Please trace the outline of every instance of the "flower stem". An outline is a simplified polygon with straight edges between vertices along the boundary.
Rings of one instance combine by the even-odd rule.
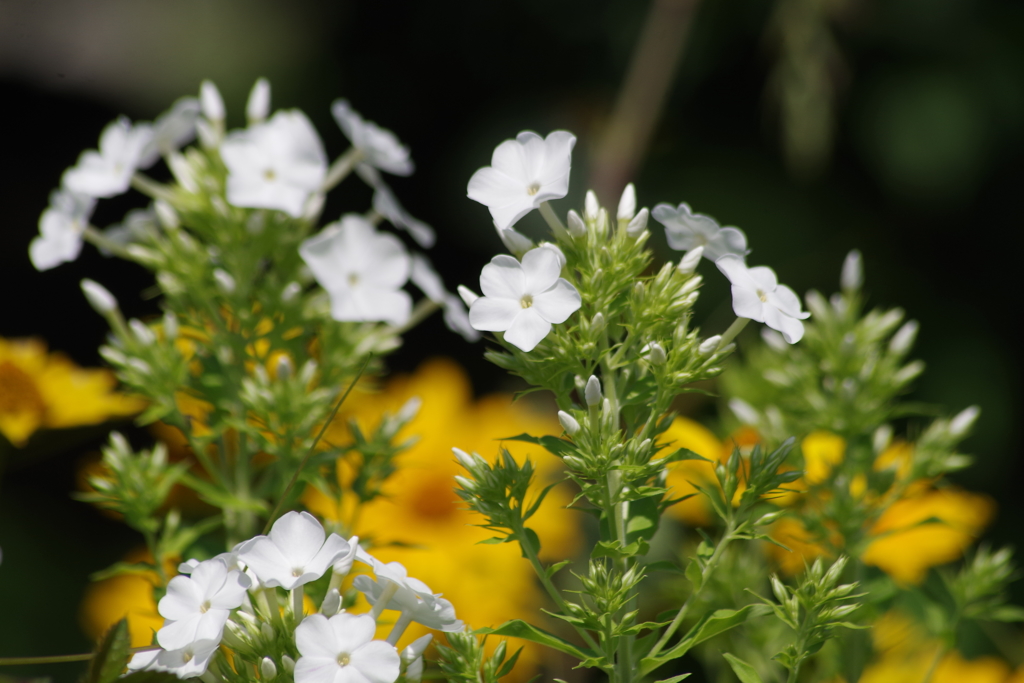
[[[342,181],[346,176],[350,174],[357,164],[363,160],[364,156],[363,152],[358,148],[352,147],[332,164],[321,187],[321,191],[326,193]]]
[[[539,210],[541,215],[549,225],[556,238],[563,241],[570,241],[570,236],[565,226],[557,216],[547,200],[540,204]]]
[[[381,596],[376,600],[369,615],[376,621],[387,606],[388,603],[395,594],[399,588],[398,584],[391,581],[388,581],[382,592]]]
[[[717,352],[724,348],[735,339],[735,338],[746,326],[750,322],[749,318],[738,317],[722,335],[719,343],[715,350]]]
[[[173,193],[168,186],[158,182],[137,171],[131,178],[131,186],[142,193],[154,199],[172,202],[173,198]]]
[[[412,613],[403,610],[395,624],[387,637],[386,641],[392,645],[395,646],[408,626],[412,621]]]
[[[86,226],[82,232],[82,236],[84,240],[89,242],[98,248],[104,249],[121,258],[126,260],[135,261],[135,258],[121,245],[108,238],[92,226]]]
[[[301,620],[304,614],[304,590],[302,584],[294,588],[291,592],[293,616],[297,623]]]

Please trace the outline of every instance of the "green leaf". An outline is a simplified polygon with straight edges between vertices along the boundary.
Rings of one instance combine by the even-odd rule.
[[[144,575],[153,573],[157,570],[154,565],[147,563],[137,563],[117,562],[109,567],[90,574],[89,578],[93,581],[99,581],[119,575],[130,574]]]
[[[626,540],[628,544],[641,540],[649,541],[657,531],[661,515],[661,496],[657,495],[632,501],[629,505],[629,517],[626,528]]]
[[[724,632],[750,619],[772,613],[772,609],[769,605],[755,604],[750,604],[738,610],[720,609],[705,615],[692,627],[674,647],[653,658],[646,658],[641,661],[641,673],[648,673],[664,663],[681,657],[696,645]]]
[[[130,651],[130,638],[127,619],[123,618],[109,629],[100,642],[89,665],[82,683],[112,683],[117,680],[126,667],[129,659]]]
[[[564,560],[555,564],[551,565],[545,569],[545,573],[548,578],[550,578],[564,567],[569,564],[570,564],[571,560]]]
[[[692,559],[688,564],[685,571],[685,576],[690,583],[694,592],[700,589],[702,584],[703,578],[701,566],[696,559]]]
[[[500,544],[509,542],[514,539],[512,536],[508,536],[504,537],[493,537],[479,541],[475,544]]]
[[[687,678],[693,674],[690,673],[685,673],[670,678],[658,680],[654,683],[676,683]]]
[[[534,555],[539,554],[541,546],[539,538],[535,531],[527,527],[523,528],[525,538],[518,535],[516,535],[517,540],[519,540],[523,553],[524,558],[528,557],[526,550],[529,547]]]
[[[595,653],[586,648],[581,648],[553,634],[549,633],[522,620],[516,619],[507,622],[495,629],[491,628],[476,629],[475,633],[483,635],[497,635],[518,638],[543,645],[570,655],[580,660],[584,660],[595,656]]]
[[[726,659],[733,671],[742,683],[763,683],[762,679],[751,665],[740,659],[728,653],[723,653],[723,657]]]
[[[707,462],[714,462],[691,450],[684,448],[680,448],[675,451],[661,460],[663,462],[668,463],[689,460],[695,460]]]
[[[505,660],[500,668],[495,674],[495,679],[498,679],[510,673],[517,661],[523,649],[519,648],[512,656]]]
[[[1003,622],[1009,622],[1024,621],[1024,608],[1013,605],[1003,605],[996,608],[986,615],[978,618],[987,620]]]
[[[498,439],[504,441],[508,440],[532,443],[541,446],[557,457],[562,457],[576,453],[576,446],[571,442],[552,436],[535,437],[526,433],[520,435]]]

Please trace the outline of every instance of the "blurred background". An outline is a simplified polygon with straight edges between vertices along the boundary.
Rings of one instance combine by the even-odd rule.
[[[300,107],[313,119],[332,158],[348,146],[328,112],[331,101],[344,96],[365,116],[392,130],[411,148],[418,173],[391,181],[407,210],[436,227],[439,241],[430,255],[448,283],[476,286],[480,267],[501,248],[485,208],[465,198],[466,182],[499,142],[523,130],[571,129],[578,137],[570,193],[555,209],[579,208],[589,184],[613,207],[625,182],[635,180],[640,206],[681,202],[746,231],[753,249],[749,263],[770,265],[795,291],[836,291],[842,258],[853,247],[865,254],[867,291],[875,305],[899,305],[922,324],[917,355],[928,364],[914,397],[952,412],[979,403],[983,415],[966,448],[978,461],[955,480],[998,500],[999,516],[985,538],[1024,547],[1020,342],[1013,329],[1024,310],[1020,258],[1024,224],[1018,210],[1024,178],[1024,4],[1011,0],[540,0],[418,2],[299,0],[0,0],[0,208],[0,338],[37,336],[83,365],[96,366],[106,324],[87,305],[77,285],[81,277],[95,277],[116,293],[129,316],[158,310],[138,293],[151,284],[145,271],[85,248],[79,260],[42,274],[31,268],[26,252],[49,193],[83,149],[95,147],[101,128],[119,114],[150,121],[181,95],[196,94],[202,78],[215,80],[227,102],[229,127],[244,126],[244,101],[256,77],[271,79],[274,107]],[[74,618],[88,574],[115,561],[137,541],[128,529],[69,497],[80,457],[97,448],[105,429],[84,429],[62,437],[41,433],[30,446],[43,457],[9,464],[0,481],[0,656],[85,652],[90,646]],[[412,342],[391,359],[391,368],[406,372],[433,355],[453,356],[470,371],[477,393],[510,388],[509,380],[482,360],[483,346],[466,344],[434,318],[410,336]],[[731,320],[726,282],[709,271],[701,305],[705,333],[720,333]],[[370,191],[353,180],[331,195],[325,217],[369,205]],[[93,223],[104,227],[144,201],[136,194],[101,202]],[[542,227],[535,213],[519,227],[538,236]],[[654,230],[661,257],[678,258]],[[713,414],[711,402],[692,406],[697,418]]]

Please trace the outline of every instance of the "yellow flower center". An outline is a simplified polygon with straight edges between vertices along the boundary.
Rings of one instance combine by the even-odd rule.
[[[761,302],[766,303],[767,301],[767,295],[763,290],[759,289],[758,288],[757,293],[757,294]]]
[[[526,309],[532,307],[533,303],[533,297],[529,294],[525,294],[521,299],[521,308]]]
[[[458,499],[452,491],[452,481],[449,477],[442,475],[428,475],[421,479],[418,487],[411,491],[411,503],[419,519],[439,521],[459,513]]]
[[[211,605],[209,600],[206,600],[208,601],[204,601],[200,606],[199,609],[201,613],[205,613],[210,609]]]
[[[301,577],[304,572],[303,568],[299,567],[293,569],[292,574],[293,577]]]
[[[535,195],[540,191],[540,184],[535,182],[527,187],[527,191],[528,195],[533,196]]]
[[[42,414],[46,407],[45,402],[37,387],[36,383],[30,375],[10,361],[1,361],[0,366],[0,414],[25,413],[31,413]]]
[[[350,653],[343,652],[338,655],[337,660],[338,664],[343,667],[349,665],[351,658]]]
[[[265,180],[270,181],[274,181],[276,178],[276,174],[274,170],[268,167],[263,173]]]

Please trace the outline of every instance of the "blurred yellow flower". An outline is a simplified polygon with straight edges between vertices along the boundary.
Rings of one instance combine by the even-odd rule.
[[[129,416],[141,411],[144,405],[141,399],[117,392],[115,376],[109,370],[81,368],[61,353],[48,353],[45,343],[37,339],[9,340],[0,338],[0,433],[15,447],[23,447],[31,435],[39,429],[54,429],[102,423],[110,418]]]
[[[521,618],[536,623],[541,617],[539,609],[544,603],[529,563],[521,557],[517,544],[478,545],[494,534],[474,526],[484,520],[466,509],[454,492],[454,476],[462,472],[452,454],[451,447],[478,453],[491,461],[503,446],[521,463],[528,454],[537,467],[538,488],[561,479],[561,462],[535,445],[498,439],[527,432],[536,436],[561,433],[553,411],[544,415],[525,401],[513,403],[511,394],[494,394],[474,401],[467,374],[451,360],[436,359],[424,363],[413,375],[394,377],[380,393],[362,395],[352,402],[345,418],[355,418],[362,429],[370,431],[385,412],[395,413],[410,397],[419,396],[423,402],[417,417],[398,435],[397,441],[416,436],[416,444],[399,456],[399,470],[386,484],[383,496],[364,506],[353,522],[350,507],[309,488],[302,499],[311,511],[329,521],[341,521],[362,538],[372,538],[374,555],[384,561],[401,561],[410,573],[453,602],[458,617],[475,628],[499,625],[508,619]],[[558,484],[529,523],[542,541],[541,556],[550,559],[572,557],[579,547],[578,513],[564,509],[573,498],[568,485]],[[520,659],[524,671],[540,654],[529,647]],[[328,440],[345,443],[342,435],[331,429]],[[426,632],[413,625],[408,638]],[[344,485],[344,468],[339,466],[339,482]]]
[[[164,620],[158,613],[153,591],[159,580],[155,571],[143,574],[137,573],[117,575],[88,585],[79,609],[79,621],[82,629],[89,638],[98,641],[110,627],[122,618],[127,617],[132,648],[150,645],[153,641],[154,633],[162,627]],[[151,562],[152,558],[145,549],[137,549],[124,558],[126,563]],[[173,572],[173,563],[167,567]]]
[[[674,498],[690,497],[668,508],[669,515],[691,526],[707,526],[713,521],[711,510],[704,495],[699,493],[694,485],[714,485],[715,480],[712,463],[693,460],[684,460],[670,466],[666,484],[671,488],[670,496]],[[679,448],[686,448],[711,461],[718,461],[722,456],[724,445],[710,430],[695,421],[682,417],[677,417],[662,436],[660,441],[671,444],[668,448],[663,449],[662,454],[667,455]]]

